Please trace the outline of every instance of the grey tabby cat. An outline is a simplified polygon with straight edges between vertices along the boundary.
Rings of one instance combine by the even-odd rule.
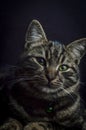
[[[86,114],[84,106],[82,104],[79,91],[80,85],[80,75],[78,66],[82,57],[83,57],[86,51],[86,38],[81,39],[73,42],[67,45],[66,46],[58,42],[50,41],[47,40],[45,33],[42,27],[38,21],[37,20],[33,20],[29,26],[26,35],[24,51],[16,67],[9,70],[9,73],[5,74],[1,73],[0,79],[1,79],[0,97],[2,105],[0,112],[1,118],[1,125],[0,130],[75,130],[86,130]],[[4,119],[3,117],[5,114]]]

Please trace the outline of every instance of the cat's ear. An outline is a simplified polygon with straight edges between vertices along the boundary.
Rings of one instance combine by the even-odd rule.
[[[67,50],[73,59],[79,64],[80,60],[84,55],[86,52],[86,38],[82,38],[82,39],[77,40],[71,43],[67,46]]]
[[[34,20],[33,20],[29,26],[27,30],[26,35],[25,42],[26,40],[25,48],[29,47],[31,43],[32,44],[35,43],[33,44],[38,43],[39,44],[43,42],[43,41],[47,41],[47,39],[44,31],[40,23],[38,22],[40,21]]]

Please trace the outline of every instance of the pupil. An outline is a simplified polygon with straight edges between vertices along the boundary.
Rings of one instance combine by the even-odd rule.
[[[63,65],[62,68],[64,71],[67,67]]]
[[[39,58],[39,62],[42,63],[44,63],[44,60],[41,58]]]
[[[43,63],[45,61],[43,59],[39,59],[41,60],[39,61]]]
[[[65,65],[61,65],[60,68],[61,71],[63,71],[67,70],[68,67]]]
[[[62,66],[62,69],[66,69],[66,66]]]
[[[46,65],[46,61],[42,58],[37,57],[37,61],[41,64],[44,65]]]

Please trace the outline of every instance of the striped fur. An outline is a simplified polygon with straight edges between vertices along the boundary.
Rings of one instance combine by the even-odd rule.
[[[41,25],[37,20],[33,20],[28,29],[26,35],[26,37],[25,42],[26,40],[24,51],[19,61],[15,70],[11,75],[12,76],[10,80],[7,85],[4,86],[4,92],[8,98],[9,103],[8,107],[12,113],[11,116],[16,118],[17,120],[21,121],[21,119],[24,124],[28,124],[29,121],[40,121],[44,122],[49,121],[51,122],[51,125],[54,121],[56,128],[54,129],[59,130],[59,126],[65,127],[61,130],[65,130],[65,128],[69,128],[75,127],[79,128],[79,126],[82,127],[82,124],[84,123],[84,119],[82,113],[81,105],[81,101],[79,92],[80,84],[80,75],[78,66],[80,62],[80,60],[85,53],[86,49],[86,38],[81,39],[73,42],[69,44],[66,46],[58,42],[54,41],[48,41],[46,37],[45,33]],[[52,111],[50,113],[48,109],[51,107]],[[85,124],[82,129],[85,130]]]

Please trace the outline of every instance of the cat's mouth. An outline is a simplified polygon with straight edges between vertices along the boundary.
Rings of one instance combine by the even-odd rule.
[[[58,88],[51,88],[45,87],[41,87],[42,92],[49,93],[56,93],[58,90]]]
[[[48,83],[44,82],[39,84],[38,82],[35,84],[30,85],[34,87],[32,88],[34,88],[40,92],[49,94],[52,93],[56,93],[61,90],[61,88],[60,90],[61,86],[64,86],[60,83],[57,83],[55,84],[47,82]]]
[[[49,93],[47,94],[51,93],[55,93],[59,91],[60,87],[56,86],[55,86],[48,84],[49,85],[41,86],[37,87],[40,91],[44,93]]]

